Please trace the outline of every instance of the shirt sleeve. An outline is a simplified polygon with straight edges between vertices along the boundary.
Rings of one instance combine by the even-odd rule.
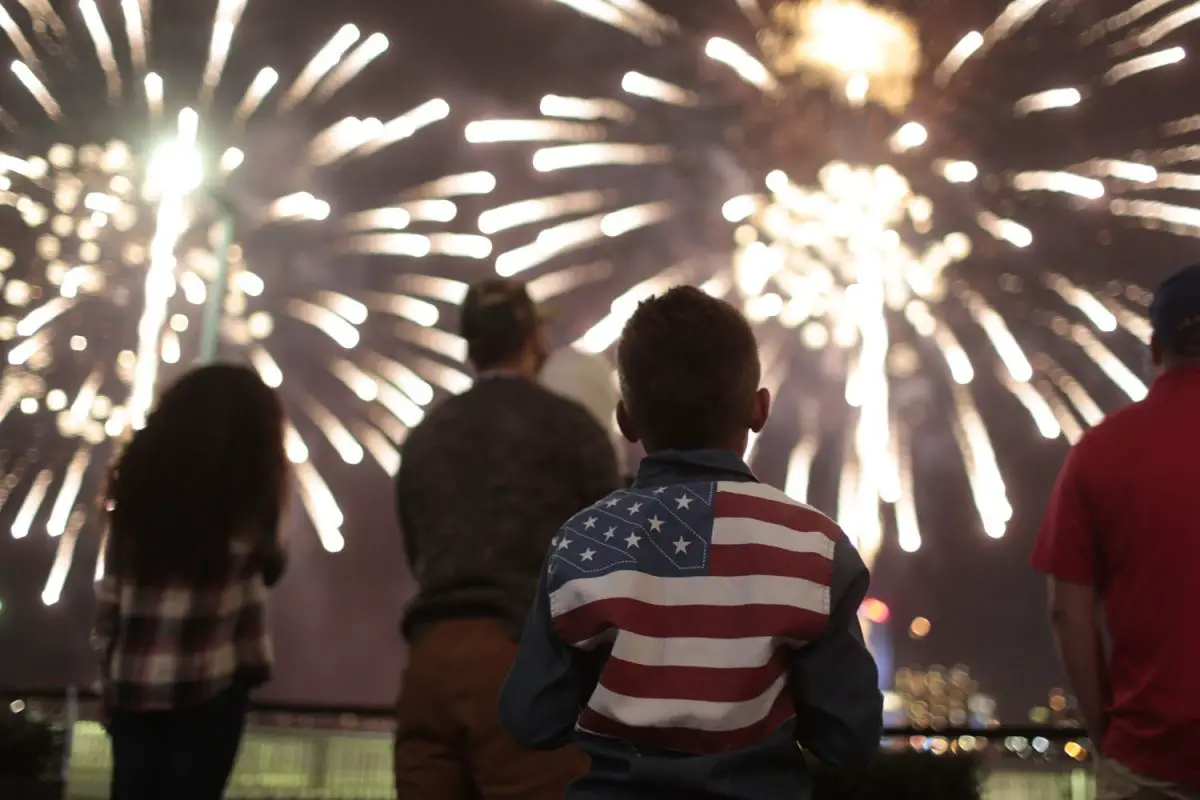
[[[286,569],[287,559],[285,551],[279,537],[279,515],[277,511],[268,517],[254,545],[254,565],[262,575],[264,585],[268,588],[272,587],[278,583]]]
[[[259,569],[262,575],[264,586],[268,588],[274,587],[282,577],[286,569],[287,557],[276,536],[271,536],[261,544],[257,556]]]
[[[95,585],[95,612],[91,637],[91,645],[101,664],[101,677],[102,683],[107,673],[107,669],[115,642],[119,621],[119,600],[117,579],[113,574],[107,573]]]
[[[1079,446],[1075,446],[1069,453],[1055,485],[1031,560],[1033,568],[1061,581],[1085,585],[1094,585],[1096,576],[1096,532],[1093,517],[1089,510],[1082,482],[1082,460]]]
[[[841,767],[867,764],[878,750],[882,728],[882,696],[878,686],[878,669],[866,647],[858,617],[858,610],[869,588],[870,576],[859,554],[844,535],[840,535],[835,546],[831,592],[831,609],[828,628],[819,639],[796,652],[791,669],[792,689],[796,702],[798,743],[825,765]]]
[[[409,524],[409,516],[406,512],[408,500],[407,483],[406,477],[408,460],[402,455],[401,464],[397,474],[395,488],[397,516],[403,540],[404,551],[411,571],[415,572],[419,556],[415,532]]]
[[[589,415],[582,419],[580,436],[581,478],[581,492],[578,504],[580,508],[588,507],[615,491],[622,488],[613,441],[604,429]]]
[[[534,749],[555,749],[569,744],[581,708],[594,689],[595,680],[589,681],[582,666],[583,655],[564,644],[553,627],[548,594],[547,571],[544,567],[533,608],[528,615],[516,658],[503,686],[499,701],[499,712],[502,724],[515,741],[524,747]]]

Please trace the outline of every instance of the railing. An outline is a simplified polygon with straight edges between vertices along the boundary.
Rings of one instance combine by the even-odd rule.
[[[391,708],[344,708],[256,703],[227,797],[250,800],[270,798],[304,800],[391,800],[396,797],[392,784]],[[880,746],[884,752],[922,751],[937,756],[973,755],[982,762],[984,800],[1090,800],[1094,793],[1086,764],[1090,743],[1078,729],[1009,726],[986,730],[948,729],[937,731],[889,728]],[[108,739],[95,721],[97,708],[94,698],[67,693],[27,692],[0,696],[7,708],[0,706],[0,713],[20,712],[62,727],[65,737],[64,772],[68,798],[84,800],[107,798],[110,757]]]

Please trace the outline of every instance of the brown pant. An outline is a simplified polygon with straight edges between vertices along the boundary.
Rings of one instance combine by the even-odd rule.
[[[398,702],[395,753],[395,772],[398,800],[562,800],[568,783],[588,770],[587,756],[573,748],[549,752],[526,751],[512,741],[502,727],[497,710],[498,695],[518,648],[493,620],[465,619],[442,622],[421,635],[410,651]]]

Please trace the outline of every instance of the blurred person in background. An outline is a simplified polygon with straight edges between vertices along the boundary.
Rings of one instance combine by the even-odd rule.
[[[616,488],[619,480],[611,438],[586,409],[536,382],[548,355],[543,320],[522,283],[492,279],[472,286],[461,309],[461,332],[478,377],[472,388],[439,404],[405,439],[397,482],[397,506],[407,557],[419,590],[405,612],[401,630],[411,645],[397,704],[395,771],[398,796],[422,800],[562,798],[567,783],[587,770],[587,758],[574,748],[534,754],[518,747],[502,728],[496,708],[501,686],[515,656],[522,625],[535,595],[545,551],[559,526],[575,512]]]
[[[278,396],[251,369],[215,364],[192,371],[165,390],[143,429],[136,431],[111,471],[105,499],[108,527],[103,576],[96,588],[97,609],[92,642],[100,657],[103,715],[113,745],[112,799],[121,800],[219,800],[236,759],[246,721],[250,691],[270,678],[272,654],[266,619],[266,592],[282,575],[285,559],[277,534],[286,494],[288,468],[284,448],[284,413]]]
[[[619,396],[613,374],[614,368],[605,356],[581,351],[572,347],[564,347],[551,352],[541,372],[540,379],[543,386],[582,405],[609,434],[613,442],[619,473],[625,476],[627,467],[623,441],[615,427],[615,417]]]
[[[1200,440],[1200,264],[1177,273],[1158,289],[1149,313],[1153,332],[1149,354],[1156,376],[1147,398],[1112,414],[1083,437],[1069,453],[1054,491],[1032,560],[1034,568],[1048,575],[1052,621],[1061,656],[1090,736],[1098,750],[1097,793],[1099,800],[1200,798],[1200,642],[1193,614],[1200,605]],[[1102,619],[1110,646],[1103,646]]]

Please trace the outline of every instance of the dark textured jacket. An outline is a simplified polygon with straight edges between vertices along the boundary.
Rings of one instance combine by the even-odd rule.
[[[567,800],[766,800],[776,798],[802,799],[810,796],[810,775],[797,743],[819,762],[832,766],[863,766],[879,748],[883,699],[877,688],[877,668],[864,644],[857,612],[869,586],[869,573],[845,534],[830,521],[832,561],[829,582],[827,627],[815,639],[787,653],[787,681],[793,714],[748,743],[708,752],[652,746],[649,742],[665,739],[670,728],[613,730],[601,734],[585,729],[581,712],[587,712],[614,656],[599,648],[588,650],[566,645],[551,615],[550,568],[565,554],[587,548],[589,564],[601,563],[607,526],[624,534],[634,526],[630,499],[656,517],[663,530],[681,531],[673,498],[702,482],[756,483],[757,478],[735,453],[721,451],[659,452],[643,460],[633,487],[581,513],[564,526],[527,623],[517,657],[501,693],[498,712],[505,727],[517,742],[532,748],[558,748],[572,741],[591,757],[591,771],[568,788]],[[735,692],[715,665],[675,670],[692,692],[702,679]],[[641,637],[629,650],[644,664],[658,664],[660,640]],[[655,552],[654,527],[630,537],[649,554]],[[637,600],[610,601],[597,613],[619,615]],[[678,616],[664,616],[651,625],[669,637]],[[616,665],[624,680],[637,673],[626,663]],[[642,704],[636,714],[651,720],[653,709]],[[626,694],[638,697],[639,685],[628,683]],[[720,624],[715,621],[708,634],[719,637]],[[728,618],[714,605],[713,620]],[[649,569],[637,561],[625,570]],[[669,597],[658,595],[651,602],[670,603]],[[688,697],[681,685],[677,698]],[[691,647],[705,638],[690,638]],[[603,632],[589,641],[605,640]]]
[[[558,527],[579,510],[619,487],[614,448],[605,431],[583,407],[518,376],[500,374],[482,377],[472,388],[439,404],[405,440],[397,483],[397,504],[408,559],[419,591],[407,609],[401,629],[410,640],[426,626],[449,617],[495,617],[517,637],[534,597],[545,552]]]

